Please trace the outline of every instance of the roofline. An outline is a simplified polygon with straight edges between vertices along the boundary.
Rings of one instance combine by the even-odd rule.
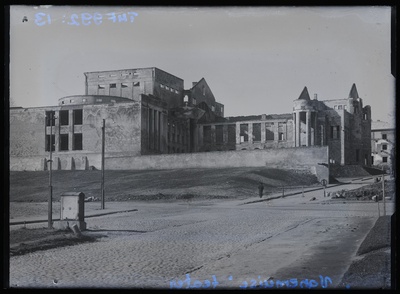
[[[208,85],[208,84],[203,76],[198,82],[196,82],[196,84],[195,84],[189,89],[193,89],[196,85],[197,86],[198,83],[199,84],[203,79],[205,81],[207,85]]]
[[[84,72],[85,75],[89,73],[96,73],[111,72],[120,71],[135,70],[152,69],[156,69],[163,72],[175,77],[183,81],[185,81],[182,78],[178,77],[177,76],[172,74],[157,67],[143,67],[141,68],[132,68],[118,69],[112,70],[94,71]]]

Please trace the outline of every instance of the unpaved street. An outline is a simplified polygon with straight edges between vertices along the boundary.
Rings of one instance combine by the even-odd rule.
[[[320,284],[320,277],[329,277],[332,281],[328,288],[336,286],[351,262],[359,246],[377,218],[377,207],[375,203],[334,203],[311,202],[299,195],[282,199],[243,205],[241,200],[223,201],[195,201],[168,203],[125,202],[125,209],[138,208],[135,212],[121,213],[87,219],[88,233],[105,235],[98,242],[35,252],[27,255],[10,257],[10,286],[15,287],[153,287],[170,288],[170,286],[219,288],[258,285],[269,278],[276,280],[293,279],[313,279]]]

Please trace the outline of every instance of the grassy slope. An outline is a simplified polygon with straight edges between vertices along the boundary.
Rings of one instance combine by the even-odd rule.
[[[219,169],[194,169],[127,171],[105,171],[105,192],[108,201],[121,201],[131,199],[141,199],[153,197],[162,198],[196,197],[235,198],[239,197],[244,198],[257,195],[257,187],[259,181],[263,182],[265,187],[264,194],[276,192],[283,185],[287,186],[312,185],[317,183],[316,177],[304,171],[286,170],[266,168],[223,168]],[[10,201],[46,202],[48,197],[49,171],[44,171],[26,172],[10,172]],[[59,200],[60,193],[68,191],[79,191],[84,192],[86,197],[92,196],[100,198],[100,191],[101,171],[53,171],[53,190],[54,200]]]

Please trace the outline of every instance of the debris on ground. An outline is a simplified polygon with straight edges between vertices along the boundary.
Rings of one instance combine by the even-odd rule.
[[[343,190],[336,192],[331,192],[327,195],[332,199],[345,199],[349,200],[370,201],[379,201],[383,200],[382,182],[375,183],[352,190]],[[391,200],[394,193],[395,185],[394,180],[385,180],[385,200]]]
[[[86,197],[84,200],[84,202],[89,202],[100,201],[100,199],[96,197],[90,196],[91,197]]]

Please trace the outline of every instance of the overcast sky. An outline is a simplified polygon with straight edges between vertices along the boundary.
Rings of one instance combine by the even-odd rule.
[[[26,107],[58,105],[58,99],[64,96],[84,94],[84,72],[147,67],[157,67],[183,79],[187,88],[204,76],[218,102],[225,104],[225,116],[285,113],[292,112],[292,104],[306,85],[311,96],[317,92],[319,100],[347,98],[352,84],[356,83],[359,94],[365,105],[371,105],[373,119],[387,120],[394,111],[394,80],[390,71],[390,7],[317,7],[195,8],[171,7],[167,8],[70,6],[56,7],[12,6],[10,18],[10,95],[14,105]],[[101,13],[102,22],[99,26],[92,21],[83,24],[81,13]],[[113,21],[108,13],[127,14],[127,22]],[[79,26],[71,25],[74,12]],[[133,11],[137,14],[132,22]]]

